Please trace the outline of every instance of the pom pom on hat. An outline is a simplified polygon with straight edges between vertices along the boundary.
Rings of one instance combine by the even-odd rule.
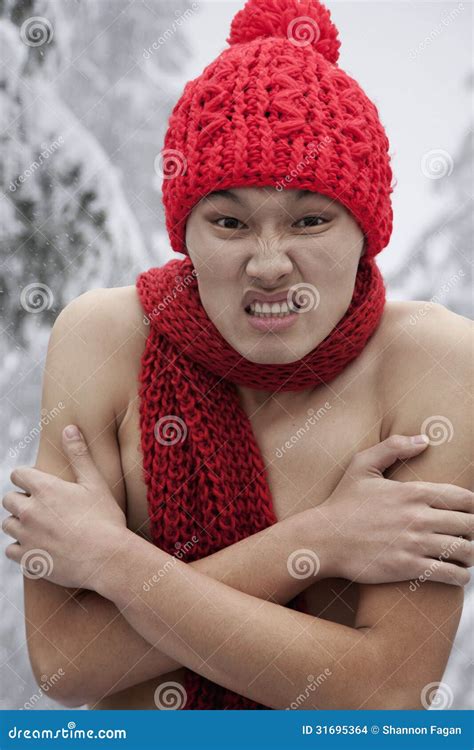
[[[317,0],[248,0],[244,8],[237,13],[233,19],[229,36],[226,41],[231,45],[251,42],[257,39],[273,37],[286,38],[296,46],[304,46],[311,44],[315,50],[332,63],[336,63],[338,59],[340,43],[336,26],[332,23],[329,10]]]

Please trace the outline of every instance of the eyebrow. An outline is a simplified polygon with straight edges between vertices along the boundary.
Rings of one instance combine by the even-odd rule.
[[[302,198],[312,196],[316,198],[323,198],[327,197],[319,193],[306,189],[300,189],[302,190],[298,190],[294,200],[298,200]]]

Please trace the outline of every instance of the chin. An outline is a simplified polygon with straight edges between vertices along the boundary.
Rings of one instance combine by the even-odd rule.
[[[277,340],[271,344],[268,342],[262,342],[256,345],[251,345],[247,348],[233,342],[232,346],[244,357],[248,360],[254,363],[263,365],[270,364],[280,365],[293,363],[298,361],[308,354],[316,344],[310,349],[306,347],[302,348],[292,345],[290,349],[281,341]]]

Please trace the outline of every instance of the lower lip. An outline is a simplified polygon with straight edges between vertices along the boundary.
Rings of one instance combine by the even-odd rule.
[[[282,317],[262,317],[250,315],[244,311],[245,314],[251,326],[260,331],[282,331],[292,326],[298,318],[298,313],[291,313]]]

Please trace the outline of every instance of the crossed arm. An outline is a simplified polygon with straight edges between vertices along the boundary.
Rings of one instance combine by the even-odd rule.
[[[425,582],[414,594],[407,583],[361,586],[356,626],[350,628],[289,610],[282,605],[297,592],[289,589],[288,577],[278,578],[279,561],[287,559],[288,551],[268,529],[256,545],[254,537],[192,565],[176,562],[171,572],[145,598],[139,592],[144,581],[169,558],[166,554],[130,532],[119,540],[128,550],[126,555],[114,556],[114,567],[105,566],[95,585],[98,591],[71,598],[71,592],[44,581],[25,581],[30,653],[38,671],[50,672],[52,664],[74,656],[79,675],[65,700],[77,705],[80,686],[94,685],[94,693],[111,692],[183,665],[237,692],[273,708],[285,708],[306,685],[307,673],[318,674],[329,668],[331,676],[317,691],[317,705],[308,700],[303,708],[419,708],[422,686],[441,678],[459,619],[463,593],[461,588]],[[444,445],[441,454],[423,456],[397,468],[392,477],[401,481],[412,480],[450,482],[469,487],[462,455],[467,446],[461,433],[461,443]],[[80,423],[94,455],[119,503],[124,503],[117,477],[119,458],[103,447],[115,437],[114,415],[88,415],[64,415],[65,420]],[[36,467],[70,479],[58,449],[58,435],[53,432],[43,436]],[[445,406],[454,422],[462,425],[462,413],[455,401]],[[289,549],[300,545],[300,529],[295,526]],[[419,424],[404,424],[397,431],[416,432]],[[56,383],[64,381],[52,367],[48,370]],[[94,390],[100,392],[100,374],[95,374]],[[48,408],[47,387],[43,405]]]

